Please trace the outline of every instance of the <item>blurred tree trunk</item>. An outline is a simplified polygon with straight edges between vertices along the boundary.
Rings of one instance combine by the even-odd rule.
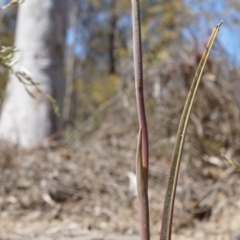
[[[77,39],[78,22],[79,10],[79,1],[77,0],[73,0],[75,1],[72,1],[69,19],[70,19],[70,26],[69,26],[71,34],[71,42],[68,48],[68,53],[66,65],[67,65],[66,84],[66,92],[64,102],[63,117],[63,121],[65,124],[70,123],[72,115],[71,117],[72,104],[71,104],[73,96],[73,86],[74,80],[75,62],[76,58],[75,54],[75,50]]]
[[[110,11],[111,11],[110,20],[109,38],[109,73],[111,74],[115,74],[116,70],[116,65],[115,48],[115,36],[116,28],[117,18],[115,6],[116,5],[116,1],[114,0],[111,2]]]
[[[15,44],[18,50],[13,59],[18,62],[14,67],[14,72],[25,72],[31,77],[32,81],[38,83],[37,87],[33,85],[30,86],[22,83],[14,74],[11,74],[8,85],[5,99],[0,120],[0,138],[25,148],[32,148],[49,142],[49,139],[59,137],[60,134],[62,109],[64,94],[64,87],[65,87],[63,66],[66,26],[66,1],[50,0],[33,0],[25,2],[19,6]],[[47,96],[51,96],[57,101],[60,111],[58,116],[53,112],[53,108]]]

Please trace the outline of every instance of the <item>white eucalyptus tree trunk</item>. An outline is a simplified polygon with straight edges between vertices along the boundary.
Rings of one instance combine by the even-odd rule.
[[[7,88],[6,95],[0,118],[0,138],[24,148],[30,148],[39,146],[49,141],[50,137],[59,137],[61,126],[61,117],[65,87],[63,62],[65,42],[67,1],[63,0],[26,0],[19,7],[16,32],[15,45],[18,50],[13,59],[18,62],[14,67],[14,72],[23,71],[29,74],[34,82],[39,83],[38,88],[42,90],[40,93],[35,86],[28,86],[26,92],[26,85],[24,86],[14,74],[11,74]],[[52,96],[56,100],[60,110],[60,117],[54,114],[52,106],[47,97],[48,95]]]

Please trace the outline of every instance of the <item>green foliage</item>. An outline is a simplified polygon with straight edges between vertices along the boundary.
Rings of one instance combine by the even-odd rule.
[[[0,49],[0,65],[1,65],[6,68],[10,70],[12,70],[12,66],[14,65],[13,58],[13,53],[17,51],[15,47],[9,47],[1,46]]]
[[[28,89],[28,87],[32,86],[36,86],[35,87],[39,93],[45,95],[40,89],[37,85],[39,85],[38,83],[34,82],[32,78],[26,73],[22,71],[19,71],[15,72],[13,68],[13,66],[15,63],[13,60],[13,54],[18,50],[14,47],[9,47],[1,46],[0,49],[0,65],[6,68],[7,69],[18,78],[19,81],[24,85],[25,89],[31,97],[35,98],[35,97]],[[55,114],[59,115],[59,108],[55,99],[49,95],[46,95],[47,98],[50,102],[52,106],[55,113]]]

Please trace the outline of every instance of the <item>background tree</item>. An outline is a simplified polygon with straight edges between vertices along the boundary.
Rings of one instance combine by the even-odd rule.
[[[86,124],[86,119],[92,118],[92,128],[98,127],[101,120],[101,116],[96,117],[95,111],[106,104],[109,100],[113,104],[112,100],[117,99],[116,95],[124,88],[132,86],[132,66],[131,19],[130,2],[108,0],[94,1],[88,0],[84,2],[78,1],[79,14],[78,19],[78,28],[71,27],[71,37],[74,29],[76,39],[75,44],[75,65],[72,86],[71,100],[66,107],[70,109],[69,119],[72,124],[83,129]],[[189,20],[188,15],[187,7],[181,0],[172,2],[146,1],[142,2],[143,39],[144,65],[147,69],[145,77],[149,84],[149,95],[152,91],[152,87],[155,83],[156,77],[160,71],[160,64],[168,61],[172,54],[181,44],[181,30]],[[166,75],[169,68],[163,67]],[[72,40],[70,44],[72,47]]]
[[[63,116],[63,121],[64,123],[68,123],[70,122],[71,114],[71,103],[74,98],[73,93],[73,85],[75,77],[75,70],[74,72],[76,60],[75,53],[78,37],[77,32],[78,34],[79,14],[80,10],[79,5],[79,1],[77,0],[71,0],[69,6],[68,16],[69,21],[68,28],[69,38],[67,42],[68,43],[66,51],[67,52],[66,57],[66,88],[64,101]]]
[[[13,69],[15,73],[23,72],[39,85],[32,84],[24,78],[18,79],[15,74],[11,74],[7,87],[6,97],[2,108],[2,112],[0,122],[0,134],[1,138],[15,144],[19,144],[19,146],[28,148],[40,145],[51,136],[55,138],[60,135],[62,109],[64,93],[64,67],[63,63],[64,55],[66,24],[66,1],[50,0],[41,1],[38,0],[26,1],[19,6],[15,44],[18,50],[13,59],[17,62]],[[60,116],[56,115],[49,100],[49,96],[53,97],[57,102],[60,109]]]

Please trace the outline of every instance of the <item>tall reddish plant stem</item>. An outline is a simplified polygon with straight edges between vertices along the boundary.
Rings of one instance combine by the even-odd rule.
[[[146,176],[146,180],[148,183],[148,161],[149,155],[148,138],[148,134],[146,118],[144,102],[143,85],[143,79],[142,56],[141,36],[140,19],[140,13],[139,0],[132,0],[132,5],[133,27],[133,53],[134,63],[135,81],[136,97],[138,114],[139,126],[142,130],[142,155],[143,165]]]
[[[140,228],[141,240],[150,240],[149,212],[148,193],[148,160],[149,156],[148,143],[148,135],[146,118],[144,102],[143,85],[143,79],[142,56],[141,36],[140,17],[140,7],[139,0],[132,0],[133,34],[133,53],[134,61],[135,83],[136,95],[138,115],[139,125],[140,130],[139,135],[138,147],[137,154],[137,166],[136,170],[137,176],[138,200],[139,210]]]

